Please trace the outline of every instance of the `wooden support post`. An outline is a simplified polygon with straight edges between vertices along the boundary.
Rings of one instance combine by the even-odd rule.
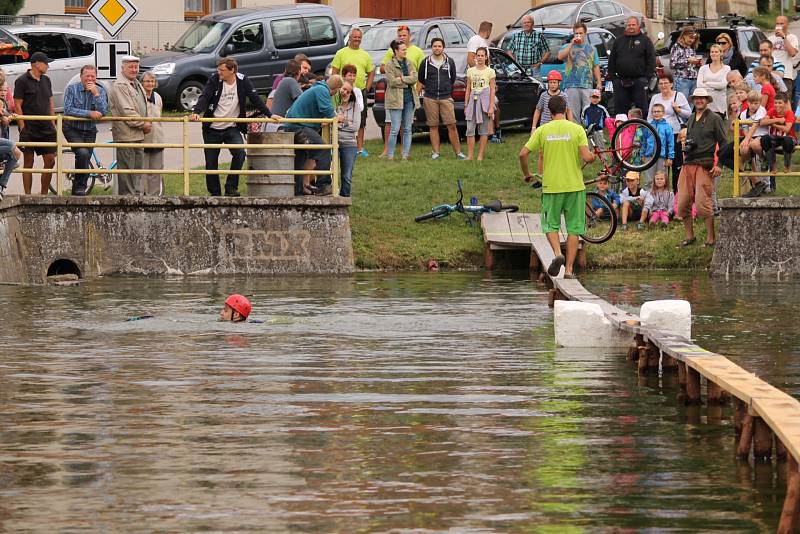
[[[577,257],[577,264],[578,270],[582,272],[586,270],[587,266],[586,249],[586,245],[587,244],[583,243],[578,250]]]
[[[494,254],[489,243],[485,243],[484,251],[484,255],[485,269],[489,271],[493,270],[495,265],[494,258]]]
[[[529,273],[538,273],[541,268],[541,263],[538,256],[533,248],[531,248],[530,258],[529,263]]]
[[[723,391],[721,387],[712,381],[707,379],[707,405],[722,405],[722,395]]]
[[[747,410],[744,402],[737,398],[734,401],[734,409],[733,418],[735,434],[738,444],[738,441],[742,433],[743,423]]]
[[[748,460],[753,436],[753,418],[750,414],[745,412],[742,421],[742,428],[737,447],[736,456],[740,459],[746,461]]]
[[[548,304],[550,308],[554,308],[554,302],[557,300],[568,300],[558,289],[550,288],[548,295]]]
[[[659,370],[660,362],[660,350],[655,344],[650,341],[647,342],[648,360],[648,368],[651,373],[658,374]]]
[[[753,450],[755,459],[762,461],[770,461],[772,456],[773,433],[768,425],[761,417],[753,416]]]
[[[664,373],[678,373],[678,360],[671,356],[665,353],[662,353],[662,357],[661,368]]]
[[[540,271],[537,281],[540,283],[545,283],[546,278],[547,280],[547,275],[543,270],[541,273]]]
[[[643,334],[636,334],[634,337],[634,342],[633,346],[629,350],[627,356],[627,360],[632,361],[638,361],[639,357],[639,347],[644,344]]]
[[[779,525],[777,530],[778,534],[788,534],[796,532],[800,518],[800,471],[798,471],[798,462],[791,456],[787,465],[788,472],[787,475],[787,489],[780,520]]]
[[[646,345],[639,345],[636,349],[638,356],[637,360],[638,366],[638,371],[639,377],[648,373],[648,366],[649,360]]]
[[[787,460],[788,452],[786,447],[780,438],[776,434],[775,439],[775,443],[776,457],[779,462],[783,462]]]
[[[700,373],[696,370],[688,366],[687,367],[687,382],[686,386],[687,392],[686,405],[698,405],[702,404],[701,393],[701,386]]]
[[[682,403],[685,403],[687,398],[687,368],[685,362],[678,361],[678,376],[679,392],[677,396],[677,400]]]

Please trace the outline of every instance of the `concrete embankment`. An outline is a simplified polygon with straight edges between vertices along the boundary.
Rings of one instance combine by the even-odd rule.
[[[350,199],[331,197],[304,197],[280,199],[200,197],[12,197],[3,201],[0,213],[0,283],[42,284],[49,275],[72,273],[84,278],[121,273],[148,274],[243,274],[312,273],[350,273],[354,268],[349,217]]]

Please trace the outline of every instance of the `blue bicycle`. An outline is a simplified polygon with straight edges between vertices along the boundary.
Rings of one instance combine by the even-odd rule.
[[[103,189],[107,190],[111,188],[113,177],[113,172],[117,167],[117,162],[115,159],[108,168],[104,167],[96,151],[92,148],[91,158],[89,164],[90,168],[97,171],[88,174],[86,184],[86,195],[90,195],[93,188],[96,184],[100,185]],[[65,175],[65,190],[70,191],[76,175],[73,172]],[[49,188],[51,193],[56,194],[55,186],[51,183]],[[64,153],[72,153],[72,149],[65,149]]]
[[[420,222],[431,219],[441,219],[448,216],[454,212],[459,212],[464,214],[467,218],[467,223],[472,224],[478,220],[482,214],[493,212],[516,212],[519,208],[515,205],[503,205],[501,201],[495,200],[483,205],[477,203],[475,199],[468,205],[463,205],[463,194],[462,181],[458,179],[458,198],[455,204],[443,204],[433,207],[430,212],[415,217],[415,222]]]

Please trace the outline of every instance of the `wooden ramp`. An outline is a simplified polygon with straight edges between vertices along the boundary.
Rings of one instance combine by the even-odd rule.
[[[555,255],[541,230],[539,214],[526,213],[484,214],[481,220],[487,251],[530,248],[532,257],[531,266],[539,271],[539,280],[550,286],[551,304],[556,299],[580,301],[599,305],[607,317],[618,329],[631,334],[634,343],[628,353],[629,359],[637,362],[640,374],[678,372],[680,388],[678,398],[686,404],[701,404],[701,377],[705,377],[707,386],[706,403],[711,404],[723,403],[731,395],[734,400],[734,425],[737,443],[736,456],[747,460],[752,452],[755,458],[763,460],[772,458],[774,436],[775,454],[779,460],[788,458],[787,494],[778,532],[795,532],[800,521],[800,471],[797,464],[800,459],[800,401],[762,380],[723,356],[706,350],[681,336],[643,326],[638,316],[620,309],[586,290],[577,279],[547,276],[546,269]],[[561,240],[563,245],[565,238],[562,225]]]

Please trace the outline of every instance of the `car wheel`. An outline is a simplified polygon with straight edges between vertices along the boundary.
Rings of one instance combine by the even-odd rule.
[[[196,80],[190,80],[183,83],[179,88],[177,101],[180,109],[188,112],[192,111],[199,98],[202,93],[204,85],[200,82]]]

